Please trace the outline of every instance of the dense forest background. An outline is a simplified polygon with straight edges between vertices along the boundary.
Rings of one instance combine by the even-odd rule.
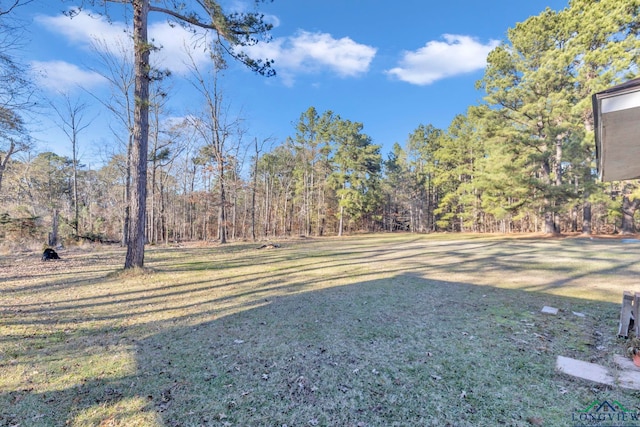
[[[317,236],[359,232],[454,232],[635,233],[635,212],[640,206],[640,181],[602,183],[597,180],[591,95],[637,75],[640,50],[640,0],[573,0],[563,11],[546,10],[509,30],[507,40],[491,52],[478,88],[484,91],[484,101],[455,117],[446,130],[419,123],[403,144],[396,143],[390,153],[381,153],[381,147],[363,132],[364,124],[341,117],[338,112],[316,110],[313,106],[302,112],[286,141],[248,140],[241,120],[227,116],[222,88],[224,67],[204,72],[193,65],[193,84],[202,96],[202,112],[179,121],[169,119],[166,110],[168,75],[152,80],[148,163],[147,238],[150,243],[196,240],[262,239],[286,236]],[[110,99],[97,100],[113,118],[113,151],[100,167],[88,167],[78,159],[78,146],[90,122],[84,103],[65,96],[54,103],[58,123],[70,141],[71,157],[49,152],[35,152],[27,131],[25,104],[17,101],[27,86],[8,53],[1,56],[4,80],[0,118],[0,240],[17,244],[46,243],[52,245],[80,240],[125,242],[131,169],[129,154],[133,119],[132,64],[115,63],[116,56],[103,55],[104,75],[114,86]]]

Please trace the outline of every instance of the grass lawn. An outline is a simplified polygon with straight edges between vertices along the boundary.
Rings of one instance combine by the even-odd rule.
[[[623,290],[640,291],[640,242],[609,239],[546,239],[467,235],[435,235],[391,234],[281,241],[282,248],[257,250],[258,243],[147,248],[145,273],[121,272],[125,252],[120,248],[102,247],[61,250],[61,261],[40,262],[38,254],[5,255],[0,261],[0,426],[500,426],[578,426],[576,415],[594,402],[618,402],[634,414],[640,411],[640,393],[573,379],[553,370],[558,354],[611,366],[613,354],[624,354],[624,340],[616,338]],[[557,316],[540,313],[544,305],[561,309]]]

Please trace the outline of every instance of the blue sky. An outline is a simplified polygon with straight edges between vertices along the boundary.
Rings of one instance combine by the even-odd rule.
[[[259,8],[274,25],[271,43],[255,46],[250,52],[255,56],[275,59],[276,77],[268,78],[256,75],[237,64],[230,64],[220,82],[230,113],[241,118],[247,131],[245,138],[271,139],[275,145],[295,134],[294,125],[305,110],[313,105],[319,112],[330,110],[346,119],[363,123],[365,132],[380,146],[385,159],[394,142],[405,143],[408,136],[421,124],[431,124],[445,130],[455,115],[465,113],[467,107],[481,102],[483,94],[475,90],[474,83],[482,77],[487,53],[506,37],[507,29],[548,7],[557,10],[567,7],[567,0],[459,0],[441,1],[417,0],[315,0],[276,0]],[[108,96],[108,86],[98,72],[100,66],[89,42],[97,38],[113,48],[114,39],[123,41],[125,9],[120,5],[113,5],[111,22],[82,15],[70,20],[60,12],[78,1],[38,0],[17,11],[27,25],[28,38],[20,55],[23,62],[31,66],[34,79],[47,97],[55,102],[63,92],[73,99],[84,99],[93,106],[86,113],[92,125],[80,134],[81,154],[86,161],[114,142],[107,127],[112,119],[86,91],[102,97]],[[167,24],[165,16],[151,15],[150,35],[162,49],[152,59],[172,71],[171,114],[178,117],[188,114],[194,103],[194,95],[185,80],[188,73],[184,49],[185,31]],[[69,143],[57,126],[49,120],[53,115],[49,113],[33,127],[39,148],[69,155]],[[207,58],[200,48],[193,55],[199,66],[206,66]],[[226,5],[235,8],[245,7],[240,0]]]

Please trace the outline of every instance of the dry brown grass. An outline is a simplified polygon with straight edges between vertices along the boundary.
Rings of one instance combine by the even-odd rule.
[[[617,240],[504,238],[492,236],[454,235],[420,236],[407,234],[283,241],[282,248],[257,250],[253,243],[148,249],[146,272],[119,272],[125,254],[118,248],[81,248],[59,252],[63,260],[42,263],[36,253],[4,257],[0,263],[0,426],[263,426],[406,426],[421,425],[482,426],[571,425],[571,414],[596,399],[612,399],[633,407],[640,396],[632,392],[575,381],[554,372],[555,357],[560,354],[609,365],[612,354],[623,352],[623,343],[615,338],[622,290],[637,290],[640,243]],[[551,317],[539,313],[544,304],[561,308],[559,316]]]

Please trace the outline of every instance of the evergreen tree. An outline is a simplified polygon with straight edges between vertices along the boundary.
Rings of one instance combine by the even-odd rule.
[[[392,150],[387,160],[383,162],[384,179],[383,183],[385,198],[385,205],[386,211],[385,216],[386,230],[391,231],[401,230],[402,231],[411,231],[411,225],[409,208],[410,194],[408,190],[409,184],[411,178],[408,170],[407,157],[406,153],[402,147],[396,142],[393,146]]]
[[[437,161],[437,173],[433,183],[442,191],[443,195],[435,212],[439,217],[437,224],[440,228],[455,231],[479,231],[480,213],[480,193],[475,182],[478,171],[478,160],[484,157],[485,153],[480,132],[478,128],[480,122],[474,119],[474,108],[470,108],[468,115],[459,115],[455,117],[448,130],[441,140],[441,144],[434,154]]]
[[[640,44],[637,34],[640,3],[636,0],[604,0],[600,1],[572,0],[568,8],[558,12],[548,10],[519,24],[508,32],[509,43],[499,46],[489,55],[487,70],[479,85],[487,91],[486,101],[493,110],[493,121],[503,127],[499,130],[500,138],[494,138],[493,143],[508,144],[510,148],[492,150],[494,154],[511,152],[512,156],[508,161],[522,161],[522,173],[530,180],[527,206],[534,211],[540,211],[544,217],[544,232],[559,232],[559,215],[572,214],[572,229],[577,229],[577,205],[583,204],[583,231],[590,232],[590,195],[597,190],[592,172],[595,156],[593,140],[593,121],[590,98],[592,93],[628,77],[635,70]],[[512,164],[498,162],[508,169]]]
[[[326,215],[325,189],[327,179],[331,172],[328,158],[330,157],[332,137],[331,133],[333,124],[337,119],[331,111],[327,111],[320,115],[314,107],[310,107],[301,115],[296,127],[296,136],[292,142],[297,157],[296,178],[296,195],[300,209],[300,215],[304,224],[303,235],[311,235],[315,224],[316,235],[323,235]]]
[[[337,190],[337,196],[339,200],[339,217],[338,233],[339,237],[343,233],[345,213],[353,220],[357,220],[366,214],[371,214],[378,206],[379,187],[377,184],[381,167],[380,146],[372,144],[371,138],[362,132],[363,124],[346,120],[338,120],[335,125],[334,139],[336,146],[333,161],[335,165],[335,170],[331,176],[331,180]]]
[[[573,79],[574,98],[573,121],[577,133],[582,133],[582,139],[575,141],[571,166],[576,189],[576,195],[573,207],[573,221],[577,223],[577,209],[582,204],[582,231],[586,234],[591,234],[591,206],[597,200],[602,200],[603,186],[596,183],[594,173],[595,151],[593,129],[593,112],[591,102],[591,95],[630,78],[637,72],[638,53],[640,49],[640,40],[638,36],[640,4],[639,0],[601,0],[596,2],[589,0],[572,0],[569,7],[562,12],[567,26],[573,35],[565,47],[566,55],[573,59],[570,69]]]
[[[408,185],[412,186],[411,205],[412,229],[419,232],[436,231],[435,210],[439,202],[440,193],[434,182],[437,166],[435,154],[440,146],[443,132],[432,125],[421,125],[410,135],[407,145],[407,158],[411,179]]]
[[[476,111],[476,119],[480,124],[480,136],[483,140],[484,150],[476,165],[477,172],[474,179],[474,184],[479,193],[482,212],[486,216],[482,231],[499,231],[506,232],[511,231],[513,218],[526,217],[528,209],[533,209],[528,203],[533,183],[530,177],[532,173],[526,156],[519,155],[521,149],[518,145],[508,143],[510,137],[505,120],[496,111],[489,108],[481,108]],[[537,216],[538,211],[534,210],[532,214]]]
[[[548,8],[541,14],[518,24],[507,33],[511,45],[501,45],[490,53],[484,77],[480,83],[487,93],[486,101],[494,109],[497,121],[505,126],[497,132],[502,134],[502,142],[511,146],[511,152],[524,160],[523,170],[530,182],[528,197],[544,215],[544,232],[549,233],[559,232],[556,215],[565,200],[565,190],[562,169],[564,160],[563,151],[571,135],[571,79],[566,71],[572,62],[566,55],[562,55],[562,49],[571,35],[567,32],[561,16]],[[510,164],[504,164],[504,168],[511,168]]]

